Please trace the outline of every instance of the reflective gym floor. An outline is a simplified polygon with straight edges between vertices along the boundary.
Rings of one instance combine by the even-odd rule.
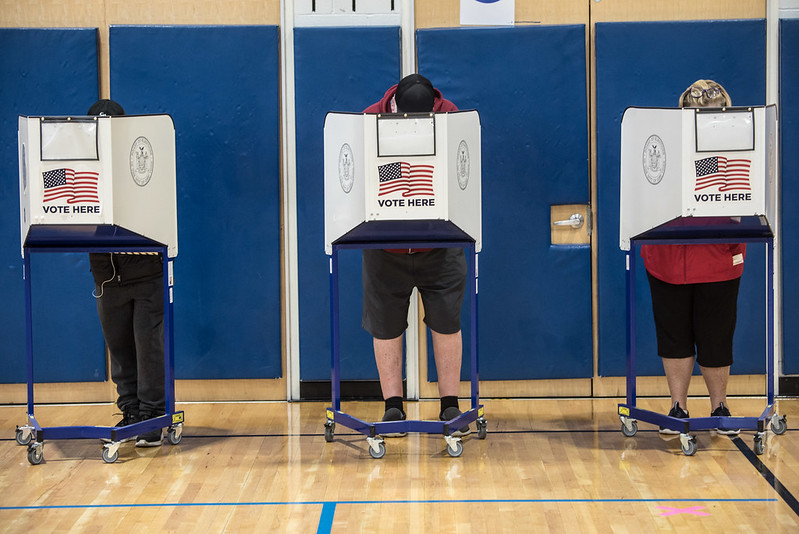
[[[683,455],[679,438],[664,439],[651,424],[640,422],[637,435],[625,438],[616,412],[620,399],[483,399],[488,433],[481,441],[475,432],[463,439],[463,455],[451,458],[442,435],[418,434],[386,439],[386,456],[372,459],[365,437],[338,424],[332,443],[324,440],[325,402],[179,403],[177,409],[186,412],[181,442],[148,449],[122,443],[116,463],[103,462],[99,440],[45,440],[43,463],[32,466],[14,436],[15,425],[25,425],[25,405],[0,406],[0,532],[288,532],[473,533],[524,532],[614,533],[669,532],[799,532],[799,445],[792,424],[799,425],[799,399],[780,399],[776,411],[787,416],[788,430],[780,436],[768,431],[763,455],[753,453],[754,432],[745,431],[735,438],[708,431],[695,432],[698,448],[694,456]],[[36,406],[35,414],[41,426],[110,425],[117,421],[113,404]],[[344,412],[369,421],[382,417],[382,402],[343,402]],[[732,397],[729,403],[734,415],[759,416],[765,406],[765,399]],[[409,419],[435,419],[438,413],[437,400],[407,403]],[[641,408],[667,412],[668,399],[638,399]],[[697,416],[710,408],[706,398],[690,398],[689,409]]]

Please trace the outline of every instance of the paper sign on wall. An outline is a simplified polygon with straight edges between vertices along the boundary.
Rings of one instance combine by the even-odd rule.
[[[515,15],[515,0],[461,0],[460,5],[460,25],[514,25]]]

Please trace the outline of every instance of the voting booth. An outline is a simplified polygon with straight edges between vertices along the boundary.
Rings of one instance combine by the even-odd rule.
[[[67,226],[115,226],[167,246],[170,259],[178,255],[177,231],[174,127],[170,115],[148,115],[143,116],[55,117],[20,117],[18,122],[20,177],[20,224],[22,245],[44,233],[67,233]]]
[[[378,459],[386,453],[381,434],[407,432],[424,432],[444,435],[449,455],[459,456],[463,449],[459,438],[450,434],[475,420],[480,439],[486,436],[486,423],[478,396],[476,321],[477,299],[477,255],[482,246],[481,195],[481,151],[479,114],[474,110],[444,113],[364,114],[328,112],[324,126],[324,177],[325,251],[330,257],[332,340],[332,407],[327,410],[325,438],[332,442],[336,421],[366,435],[371,456]],[[469,271],[469,287],[472,316],[471,358],[472,382],[471,409],[452,421],[406,421],[367,423],[341,412],[339,390],[338,251],[344,249],[388,248],[393,249],[450,248],[466,248],[471,256]]]
[[[390,225],[369,223],[388,221],[436,221],[439,237],[450,237],[460,233],[475,242],[476,252],[482,248],[480,123],[477,111],[446,113],[386,114],[362,114],[328,113],[324,128],[324,153],[325,251],[330,255],[333,242],[351,239],[384,238],[383,229],[389,227],[405,228],[406,235],[414,225]]]
[[[786,430],[785,418],[777,415],[774,409],[773,302],[773,228],[777,207],[777,118],[775,106],[756,107],[667,109],[659,108],[628,108],[622,117],[621,134],[620,249],[627,251],[627,400],[618,406],[624,435],[631,436],[637,432],[637,419],[680,432],[682,450],[687,455],[695,454],[697,444],[690,431],[720,428],[737,428],[755,430],[755,452],[763,454],[766,425],[770,422],[773,432],[780,434]],[[635,407],[636,386],[635,377],[635,274],[640,245],[677,244],[705,244],[709,243],[764,243],[767,248],[766,330],[767,406],[760,417],[714,417],[679,419]]]
[[[175,131],[171,116],[162,114],[136,116],[18,117],[18,134],[21,249],[24,263],[27,331],[28,423],[16,430],[17,443],[28,446],[28,460],[33,464],[42,463],[44,439],[95,438],[107,441],[102,450],[102,459],[110,464],[117,459],[119,443],[155,429],[168,427],[167,440],[174,445],[181,440],[183,412],[175,412],[174,393],[173,318],[173,260],[178,254],[176,200]],[[49,252],[72,252],[160,254],[163,261],[166,415],[123,427],[41,427],[34,415],[33,382],[33,331],[31,303],[31,255]],[[94,284],[89,276],[87,286]]]
[[[760,107],[740,108],[695,108],[675,109],[627,108],[622,119],[620,225],[620,249],[629,250],[630,239],[680,217],[759,217],[763,226],[772,224],[777,207],[776,190],[776,107]]]

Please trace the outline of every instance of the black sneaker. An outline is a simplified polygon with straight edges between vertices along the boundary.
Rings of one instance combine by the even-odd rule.
[[[122,413],[114,415],[122,415],[122,419],[114,426],[118,428],[134,424],[140,421],[138,407],[128,406],[122,407]],[[135,439],[135,435],[127,438],[120,440],[120,444]],[[105,443],[110,443],[113,441],[109,438],[101,438],[101,441]]]
[[[689,413],[681,408],[678,402],[675,402],[673,406],[667,416],[681,419],[685,419],[689,418]],[[663,427],[660,427],[659,432],[662,434],[680,434],[681,432],[677,430],[674,430]]]
[[[450,406],[440,413],[439,419],[442,421],[449,421],[455,419],[463,413],[455,406]],[[462,436],[470,434],[470,427],[467,425],[457,430],[450,435],[455,436]]]
[[[382,419],[383,422],[403,421],[406,419],[406,415],[400,408],[392,407],[385,411],[384,415]],[[380,435],[386,437],[403,437],[408,434],[405,432],[397,432],[393,433],[386,433]]]
[[[136,447],[157,447],[162,445],[163,435],[162,428],[159,428],[138,436],[137,435]],[[149,412],[141,412],[140,417],[140,421],[151,419],[159,416],[160,415]]]
[[[729,417],[732,415],[727,407],[722,401],[717,408],[711,413],[711,417]],[[720,427],[716,429],[718,434],[725,435],[736,435],[740,433],[740,429],[734,429],[728,428]]]

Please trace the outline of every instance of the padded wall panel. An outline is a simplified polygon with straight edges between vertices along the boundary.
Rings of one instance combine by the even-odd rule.
[[[362,27],[358,28],[298,28],[294,29],[297,169],[297,205],[299,286],[300,372],[301,380],[331,380],[329,268],[324,248],[323,167],[323,129],[325,116],[328,111],[359,112],[380,99],[388,88],[398,82],[400,75],[400,35],[398,27]],[[361,327],[362,297],[360,251],[347,250],[339,254],[341,378],[345,380],[378,379],[371,338]]]
[[[280,170],[279,35],[277,26],[112,26],[110,30],[111,97],[120,102],[129,114],[168,113],[173,117],[176,131],[179,253],[174,265],[175,279],[174,300],[175,374],[178,379],[247,378],[274,378],[282,376],[281,356],[280,245]]]
[[[0,29],[0,178],[0,282],[0,383],[26,383],[26,354],[24,286],[20,251],[18,158],[17,153],[17,115],[81,115],[98,97],[97,29]],[[102,381],[106,379],[105,362],[102,334],[91,294],[93,284],[86,254],[47,254],[32,255],[34,358],[34,381],[39,382]]]
[[[586,93],[585,28],[581,26],[527,26],[511,28],[467,28],[418,30],[417,35],[418,68],[461,109],[477,109],[481,117],[482,135],[483,249],[479,256],[479,375],[482,380],[591,377],[592,369],[590,251],[587,246],[566,247],[550,245],[550,204],[589,203],[588,151]],[[464,378],[468,377],[468,308],[464,305]],[[436,376],[432,357],[428,363],[431,380]]]
[[[623,111],[630,106],[677,107],[680,93],[698,78],[712,79],[722,84],[731,96],[733,105],[763,105],[765,101],[765,21],[761,20],[722,21],[598,23],[596,28],[597,82],[597,231],[594,241],[598,251],[599,330],[599,374],[603,376],[624,376],[626,360],[625,255],[619,248],[619,211],[620,125]],[[765,373],[765,245],[752,244],[748,247],[745,271],[741,284],[732,371],[736,374]],[[648,283],[640,260],[637,291],[637,333],[638,375],[661,375],[663,367],[657,355]]]
[[[783,329],[783,373],[788,374],[799,374],[799,302],[796,298],[799,293],[799,280],[794,276],[795,268],[799,263],[799,211],[796,206],[799,201],[799,162],[796,157],[796,148],[799,144],[799,102],[794,95],[799,94],[799,19],[785,19],[780,22],[780,116],[782,192],[782,233]]]

